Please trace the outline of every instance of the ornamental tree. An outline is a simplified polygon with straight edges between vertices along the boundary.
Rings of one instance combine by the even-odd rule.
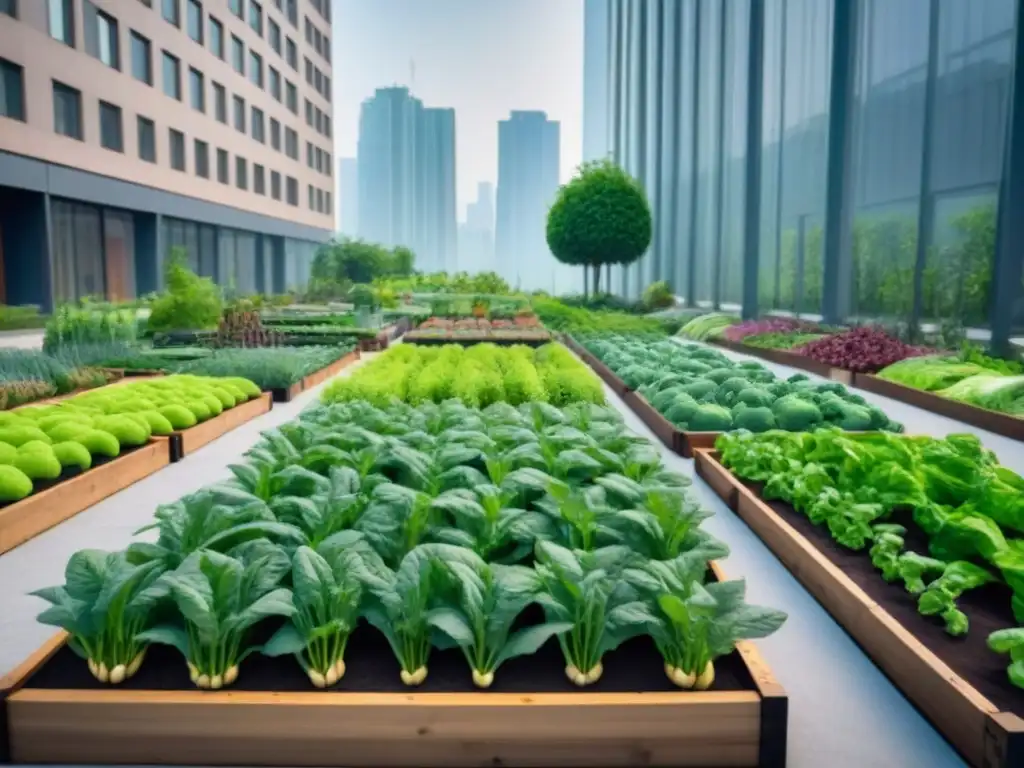
[[[646,196],[638,181],[609,159],[583,163],[572,180],[560,188],[558,195],[548,214],[546,233],[547,243],[554,256],[562,263],[583,266],[585,287],[588,267],[592,269],[594,294],[599,290],[601,266],[613,264],[629,265],[639,259],[649,247],[652,234],[652,216]]]

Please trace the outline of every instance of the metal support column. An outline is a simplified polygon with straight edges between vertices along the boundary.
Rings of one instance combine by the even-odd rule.
[[[743,287],[742,315],[745,319],[756,317],[758,313],[758,272],[760,248],[762,137],[764,20],[764,0],[751,0],[750,9],[747,78],[747,120],[744,207],[745,215],[744,232]]]
[[[852,150],[850,114],[854,96],[855,50],[857,37],[858,3],[854,0],[836,0],[833,5],[833,23],[826,197],[823,267],[822,312],[824,323],[835,324],[844,320],[848,313],[850,282],[843,278],[849,267],[842,262],[848,255],[852,193],[851,155]]]
[[[54,287],[55,257],[54,251],[53,218],[51,204],[51,195],[44,191],[43,196],[44,248],[46,267],[43,271],[43,289],[42,294],[44,301],[41,310],[46,313],[50,313],[57,309]]]
[[[699,166],[699,104],[700,85],[702,77],[701,68],[701,16],[703,0],[696,0],[694,16],[693,87],[690,115],[693,126],[691,148],[691,179],[689,185],[691,195],[689,203],[689,235],[687,249],[687,274],[686,303],[688,307],[696,306],[697,297],[696,284],[697,235],[698,227],[697,223]]]
[[[935,201],[932,192],[932,170],[933,162],[935,99],[938,65],[938,49],[940,0],[931,0],[929,11],[928,59],[922,134],[922,165],[920,179],[918,221],[913,279],[913,293],[912,313],[909,319],[911,334],[918,336],[924,307],[923,283],[928,251],[933,235]]]
[[[713,270],[712,301],[715,309],[720,308],[721,298],[720,294],[722,265],[725,260],[722,248],[723,236],[725,186],[724,182],[725,166],[725,124],[726,81],[725,72],[726,68],[727,22],[729,15],[729,4],[722,4],[719,15],[718,86],[717,125],[718,135],[716,164],[715,215],[714,253]]]
[[[993,350],[1003,354],[1010,352],[1010,337],[1013,331],[1013,318],[1016,300],[1022,295],[1022,271],[1024,267],[1024,154],[1024,0],[1018,0],[1014,39],[1014,75],[1012,84],[1004,149],[1004,158],[1000,188],[990,308],[990,318]]]

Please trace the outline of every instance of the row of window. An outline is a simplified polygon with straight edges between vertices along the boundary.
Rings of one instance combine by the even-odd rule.
[[[307,126],[311,127],[319,133],[329,138],[332,132],[331,118],[327,113],[321,110],[308,99],[305,99],[305,117]]]
[[[311,21],[309,17],[305,15],[305,38],[307,43],[313,47],[316,52],[329,62],[331,61],[330,40],[328,36],[323,34]]]
[[[331,102],[331,97],[330,90],[331,80],[329,76],[318,68],[308,57],[304,57],[305,69],[305,77],[307,84],[311,85],[326,101]]]
[[[330,11],[331,0],[311,0],[312,4],[319,14],[329,23],[331,22],[331,9]]]

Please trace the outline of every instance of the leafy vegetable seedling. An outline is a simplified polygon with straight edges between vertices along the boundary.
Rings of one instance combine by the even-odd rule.
[[[1016,627],[997,631],[988,636],[987,643],[990,649],[999,653],[1009,654],[1011,662],[1007,670],[1010,681],[1019,688],[1024,688],[1024,627]]]

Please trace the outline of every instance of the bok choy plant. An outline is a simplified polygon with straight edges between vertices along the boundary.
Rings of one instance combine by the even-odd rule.
[[[316,688],[331,687],[344,676],[346,670],[344,656],[347,642],[358,621],[362,597],[362,585],[353,561],[361,555],[357,548],[360,534],[347,530],[330,539],[319,552],[305,546],[298,547],[293,558],[291,574],[292,588],[291,598],[295,610],[290,620],[263,646],[262,654],[273,657],[291,654],[295,656]]]
[[[456,587],[457,597],[449,603],[433,608],[428,615],[428,623],[461,649],[471,669],[474,684],[481,688],[490,688],[499,665],[510,659],[535,653],[551,637],[573,629],[569,622],[548,622],[520,629],[513,633],[511,628],[521,612],[534,601],[539,588],[539,580],[531,568],[487,563],[469,550],[460,548],[445,548],[440,563]]]
[[[556,624],[568,623],[572,628],[558,635],[566,665],[565,674],[576,685],[583,686],[597,682],[603,673],[602,656],[627,640],[644,632],[646,608],[633,587],[622,578],[622,571],[637,558],[627,547],[611,546],[588,552],[567,549],[551,542],[538,542],[536,549],[537,561],[535,571],[542,584],[536,600],[543,608],[548,622]]]
[[[295,612],[290,591],[280,585],[290,567],[289,559],[281,548],[264,539],[245,543],[236,548],[231,555],[208,550],[193,551],[175,571],[164,573],[152,589],[162,590],[177,609],[179,621],[147,629],[136,637],[140,641],[169,645],[179,650],[186,659],[191,679],[199,688],[216,689],[232,684],[238,677],[240,663],[249,655],[260,650],[260,646],[250,642],[250,629],[267,617],[292,617]]]
[[[784,612],[744,603],[745,582],[741,580],[704,583],[708,560],[702,551],[694,550],[667,561],[652,560],[637,568],[627,569],[623,577],[646,598],[644,629],[654,640],[664,660],[666,676],[683,689],[707,690],[714,681],[714,659],[732,652],[738,640],[766,637],[779,629],[788,616]]]
[[[152,619],[152,611],[161,594],[152,586],[162,573],[161,562],[153,561],[137,565],[130,563],[123,552],[110,553],[97,550],[83,550],[72,554],[65,568],[65,585],[45,588],[32,593],[51,604],[37,617],[41,623],[62,628],[69,633],[68,645],[76,654],[85,659],[93,676],[102,683],[119,684],[131,677],[139,670],[144,658],[146,643],[140,636]]]

